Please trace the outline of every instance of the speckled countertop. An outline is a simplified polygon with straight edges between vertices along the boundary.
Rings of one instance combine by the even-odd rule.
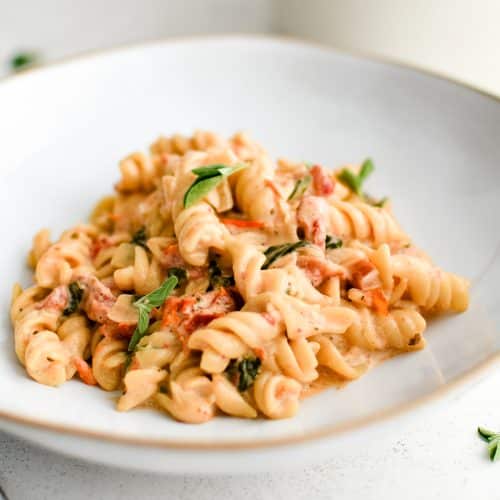
[[[203,477],[162,476],[109,468],[52,453],[0,432],[0,483],[10,500],[121,500],[134,499],[261,500],[349,499],[378,500],[449,499],[500,498],[500,491],[496,487],[500,473],[500,463],[490,463],[486,456],[486,445],[477,438],[475,431],[478,424],[500,429],[500,370],[440,401],[394,421],[390,434],[375,427],[369,431],[366,447],[343,451],[337,458],[321,465],[289,472],[247,476]]]

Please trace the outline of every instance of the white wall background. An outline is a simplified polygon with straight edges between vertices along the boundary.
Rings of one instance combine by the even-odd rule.
[[[5,73],[8,58],[17,51],[25,49],[38,49],[46,61],[76,53],[123,44],[174,36],[194,34],[238,32],[271,32],[273,0],[0,0],[0,64]]]
[[[500,0],[0,0],[0,74],[7,72],[6,60],[16,51],[24,48],[40,50],[46,61],[87,50],[152,39],[190,34],[239,32],[284,33],[329,43],[337,47],[375,53],[427,67],[500,94]]]
[[[278,29],[285,32],[329,43],[339,48],[359,50],[410,62],[451,76],[500,94],[500,0],[280,0],[276,0],[279,14],[276,19]]]

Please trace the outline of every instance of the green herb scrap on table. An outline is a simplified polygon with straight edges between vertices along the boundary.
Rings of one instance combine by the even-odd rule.
[[[26,52],[20,52],[15,54],[10,58],[9,63],[9,67],[12,72],[18,72],[23,70],[34,66],[40,62],[39,56],[36,52],[28,51]]]
[[[489,456],[491,461],[494,461],[500,458],[500,434],[486,429],[482,427],[478,427],[477,431],[479,436],[488,443],[488,450]]]

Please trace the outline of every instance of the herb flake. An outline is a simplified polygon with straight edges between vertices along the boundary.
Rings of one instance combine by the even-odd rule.
[[[135,245],[142,246],[140,247],[146,248],[147,238],[146,230],[144,226],[143,226],[135,232],[133,236],[132,235],[131,243]]]
[[[37,62],[38,57],[36,53],[32,52],[21,52],[12,56],[10,60],[10,66],[11,70],[15,72],[20,71],[29,67],[33,65]]]
[[[235,285],[234,277],[229,275],[223,275],[222,271],[215,260],[211,260],[209,264],[209,268],[208,270],[210,286],[209,285],[209,290],[220,288],[227,288]]]
[[[312,178],[309,174],[301,179],[297,180],[293,189],[291,193],[288,198],[288,202],[298,198],[302,197],[312,182]]]
[[[250,388],[254,383],[255,379],[258,375],[261,364],[261,360],[258,358],[249,357],[241,360],[232,360],[226,370],[229,377],[235,384],[240,392],[243,392]]]
[[[82,299],[84,290],[80,286],[77,282],[73,282],[68,285],[69,294],[70,294],[68,306],[63,310],[63,315],[66,316],[70,315],[75,312],[78,308]]]
[[[326,249],[334,249],[341,248],[343,245],[343,241],[330,235],[327,235],[325,239],[325,245]]]
[[[268,247],[264,252],[265,257],[266,255],[266,260],[262,266],[262,269],[268,269],[272,263],[283,256],[293,252],[310,244],[305,240],[300,240],[294,243],[287,243],[279,245]]]
[[[379,200],[371,204],[376,207],[383,208],[387,202],[388,201],[388,197],[384,197]]]
[[[375,198],[366,193],[364,193],[364,201],[365,201],[375,207],[382,208],[383,208],[388,201],[388,197],[384,197],[378,200]]]

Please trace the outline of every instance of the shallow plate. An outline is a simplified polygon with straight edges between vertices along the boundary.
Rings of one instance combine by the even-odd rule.
[[[0,403],[1,427],[56,449],[109,463],[161,471],[237,472],[297,463],[321,444],[321,458],[338,453],[343,441],[339,432],[355,428],[369,436],[367,425],[441,392],[496,358],[500,346],[499,319],[500,244],[497,215],[500,209],[500,105],[496,100],[453,83],[404,68],[361,59],[305,44],[275,39],[236,37],[167,42],[110,52],[43,69],[0,83],[0,166],[1,258]],[[378,167],[368,188],[375,196],[391,195],[397,215],[405,229],[442,266],[472,279],[472,302],[469,312],[429,323],[427,350],[393,359],[341,391],[329,390],[304,402],[297,417],[284,421],[249,421],[222,417],[200,426],[180,424],[157,412],[142,409],[122,414],[114,410],[114,395],[72,381],[57,390],[31,382],[15,359],[7,315],[11,283],[19,280],[28,285],[30,276],[24,265],[32,234],[40,227],[49,226],[55,233],[85,218],[95,201],[110,190],[117,177],[117,161],[128,152],[145,147],[160,133],[189,132],[201,127],[227,134],[246,128],[274,154],[318,162],[331,166],[372,157]]]

